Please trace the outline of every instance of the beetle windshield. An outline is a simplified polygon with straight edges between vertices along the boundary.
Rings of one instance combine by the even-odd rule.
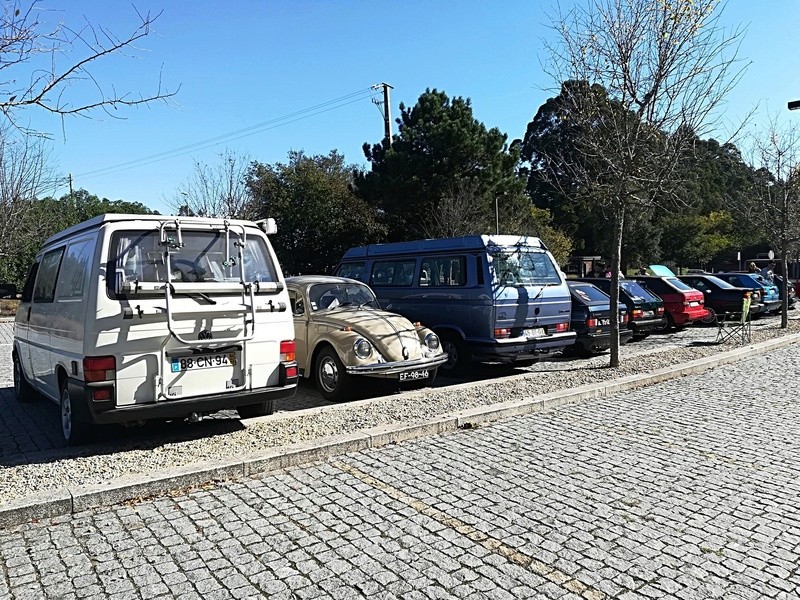
[[[544,250],[527,246],[523,247],[505,247],[490,250],[492,257],[492,269],[495,284],[504,285],[520,284],[525,285],[556,285],[561,284],[561,278],[555,264]]]
[[[312,311],[330,310],[340,307],[364,307],[379,308],[375,295],[368,286],[356,283],[340,283],[322,283],[313,285],[309,291],[309,299]]]

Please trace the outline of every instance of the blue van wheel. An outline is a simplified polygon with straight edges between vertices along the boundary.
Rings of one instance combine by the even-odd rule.
[[[448,353],[448,360],[440,368],[447,374],[461,374],[466,370],[471,360],[471,354],[463,339],[456,334],[449,333],[440,336],[442,343],[443,350]]]

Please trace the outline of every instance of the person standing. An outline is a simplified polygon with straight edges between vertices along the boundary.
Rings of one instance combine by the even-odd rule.
[[[760,273],[765,279],[771,283],[775,282],[774,281],[774,276],[775,262],[771,260],[768,264],[761,269]]]

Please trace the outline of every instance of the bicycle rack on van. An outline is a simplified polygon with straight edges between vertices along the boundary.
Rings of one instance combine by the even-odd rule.
[[[209,292],[209,284],[186,282],[125,282],[122,289],[127,292],[164,290],[167,325],[170,335],[183,345],[190,347],[236,345],[241,344],[241,360],[243,368],[247,364],[245,380],[242,385],[225,389],[228,393],[252,387],[252,368],[246,360],[246,342],[254,339],[256,323],[256,291],[278,292],[283,288],[280,282],[247,282],[243,257],[247,234],[244,225],[235,225],[224,219],[222,226],[226,235],[224,267],[239,264],[239,280],[235,282],[215,282],[212,289],[216,293],[241,293],[241,303],[237,305],[226,304],[213,309],[203,309],[203,315],[237,313],[243,316],[242,335],[226,338],[193,340],[185,338],[175,330],[174,314],[194,314],[198,311],[175,311],[172,303],[173,293],[202,294]],[[163,256],[167,277],[172,273],[171,250],[184,247],[181,221],[177,218],[162,220],[159,225],[160,244],[164,247]],[[158,376],[154,382],[155,399],[168,398],[164,388],[163,366],[166,362],[166,338],[161,347],[161,357]],[[281,312],[287,309],[282,303],[274,304],[270,299],[267,304],[271,312]],[[233,242],[237,249],[237,256],[233,259],[230,253],[231,233],[238,238]],[[168,235],[169,226],[174,226],[175,237]]]

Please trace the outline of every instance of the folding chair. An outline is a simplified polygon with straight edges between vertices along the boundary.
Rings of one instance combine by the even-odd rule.
[[[751,342],[751,329],[750,308],[751,300],[748,292],[743,300],[741,312],[727,313],[717,315],[717,337],[715,341],[720,344],[725,342],[729,339],[742,344]]]

